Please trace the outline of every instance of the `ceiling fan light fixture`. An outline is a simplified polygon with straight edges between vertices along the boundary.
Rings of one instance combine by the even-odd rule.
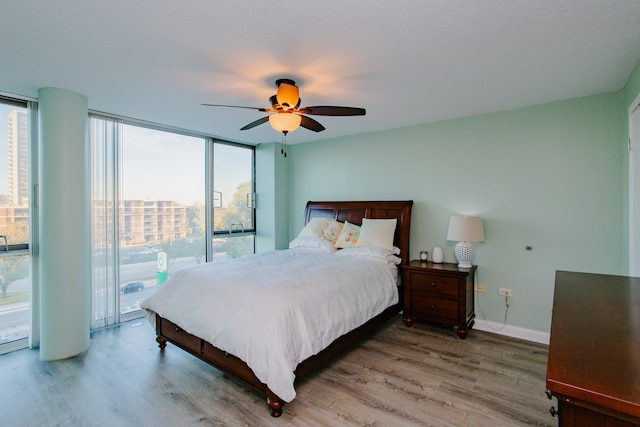
[[[299,101],[299,90],[297,86],[287,83],[283,82],[279,84],[276,96],[277,102],[285,111],[295,108]]]
[[[269,121],[273,129],[279,132],[286,134],[295,130],[299,127],[302,119],[301,115],[285,112],[273,114],[269,116]]]
[[[310,106],[299,108],[301,101],[299,95],[299,90],[294,81],[289,79],[276,79],[277,93],[268,98],[272,108],[266,108],[218,104],[201,104],[207,106],[241,108],[255,110],[270,114],[241,127],[241,131],[252,129],[269,121],[273,129],[283,134],[286,141],[286,134],[300,127],[316,132],[325,130],[324,126],[308,115],[333,116],[352,116],[365,115],[367,111],[363,108],[336,106]]]

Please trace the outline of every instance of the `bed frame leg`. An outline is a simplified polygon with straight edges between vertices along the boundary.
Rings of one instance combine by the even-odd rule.
[[[271,416],[278,417],[282,415],[283,409],[285,402],[281,399],[275,394],[267,387],[266,390],[267,404],[271,411]]]
[[[159,345],[159,347],[163,352],[167,345],[167,340],[159,336],[157,336],[156,341]]]

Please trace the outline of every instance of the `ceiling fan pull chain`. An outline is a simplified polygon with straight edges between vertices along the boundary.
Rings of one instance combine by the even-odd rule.
[[[282,144],[281,153],[285,158],[287,157],[286,148],[286,141],[287,133],[289,132],[282,132]]]

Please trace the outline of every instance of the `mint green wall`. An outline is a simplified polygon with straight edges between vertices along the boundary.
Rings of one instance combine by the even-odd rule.
[[[625,99],[625,106],[630,106],[631,104],[640,93],[640,62],[634,70],[631,75],[624,89]]]
[[[256,222],[258,227],[256,231],[256,252],[278,249],[284,249],[288,247],[288,164],[280,152],[280,144],[271,143],[259,145],[256,149]]]
[[[623,91],[496,113],[290,146],[289,158],[290,224],[288,231],[291,239],[302,227],[306,200],[374,200],[413,199],[411,242],[411,257],[415,259],[420,250],[432,251],[434,246],[442,246],[446,261],[454,262],[453,243],[445,240],[450,215],[477,214],[484,219],[486,241],[476,245],[474,263],[478,265],[478,283],[487,286],[487,292],[479,295],[478,317],[500,323],[504,321],[504,298],[497,295],[498,287],[511,288],[513,295],[507,321],[508,325],[549,332],[555,270],[559,269],[623,275],[623,187],[622,183],[624,102]],[[525,251],[525,245],[533,245],[533,251]]]
[[[623,130],[624,135],[622,143],[623,145],[623,174],[624,180],[623,191],[626,196],[623,206],[623,217],[624,231],[623,248],[627,253],[630,244],[629,239],[630,230],[629,229],[629,205],[628,201],[629,187],[629,158],[626,141],[629,139],[629,109],[634,101],[640,94],[640,64],[638,64],[632,73],[624,89],[624,106],[625,110]],[[629,274],[630,270],[630,262],[628,256],[625,259],[625,274]]]
[[[276,217],[276,226],[278,231],[275,241],[275,249],[287,249],[289,242],[288,236],[283,231],[288,230],[289,224],[289,185],[288,167],[289,163],[285,157],[281,154],[282,145],[278,143],[274,143],[276,175],[275,177],[276,193],[275,207]]]

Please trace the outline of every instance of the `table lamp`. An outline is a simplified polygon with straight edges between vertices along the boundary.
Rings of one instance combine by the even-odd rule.
[[[459,263],[458,268],[472,268],[471,260],[473,255],[473,246],[471,242],[480,242],[484,241],[484,233],[482,220],[480,217],[466,216],[455,216],[450,218],[447,240],[454,241],[458,241],[455,247],[455,254]]]

